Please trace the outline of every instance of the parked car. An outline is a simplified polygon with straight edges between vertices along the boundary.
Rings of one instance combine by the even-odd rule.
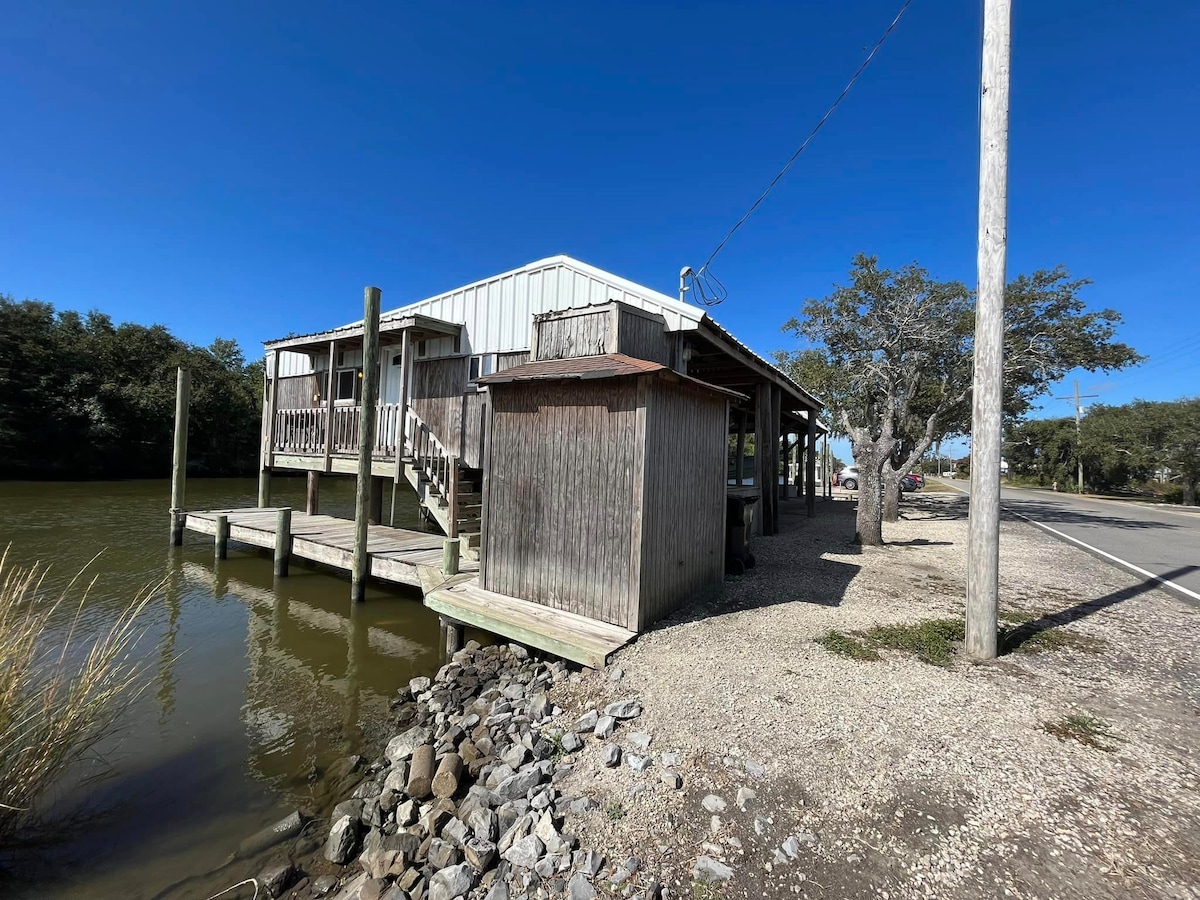
[[[919,473],[909,473],[902,477],[901,490],[911,491],[918,490],[925,487],[925,480],[923,475]]]
[[[849,490],[857,490],[859,485],[859,475],[857,466],[847,466],[835,475],[834,485],[839,485]]]

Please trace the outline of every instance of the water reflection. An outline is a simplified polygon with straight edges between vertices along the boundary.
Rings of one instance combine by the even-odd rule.
[[[51,589],[66,582],[98,549],[108,548],[95,567],[98,578],[79,623],[97,634],[142,585],[168,578],[147,620],[148,632],[139,648],[153,681],[134,709],[122,739],[103,749],[111,777],[99,784],[71,783],[62,790],[57,811],[67,815],[103,810],[107,815],[62,832],[62,841],[42,854],[32,887],[0,883],[0,895],[106,898],[207,897],[257,869],[261,859],[226,864],[241,840],[299,806],[317,814],[332,801],[323,791],[322,773],[347,753],[376,753],[388,735],[389,703],[413,675],[433,673],[439,664],[437,618],[421,605],[418,593],[371,587],[365,604],[351,604],[348,581],[324,571],[293,564],[290,577],[274,581],[269,556],[231,543],[228,560],[214,560],[212,539],[188,534],[183,547],[166,550],[165,481],[82,485],[0,485],[0,544],[12,542],[15,561],[55,560]],[[253,481],[199,481],[188,484],[189,503],[211,508],[253,504]],[[322,505],[333,515],[352,509],[352,480],[331,479],[322,485]],[[277,502],[303,505],[303,479],[276,486]],[[398,494],[397,524],[413,527],[417,512],[409,491]]]

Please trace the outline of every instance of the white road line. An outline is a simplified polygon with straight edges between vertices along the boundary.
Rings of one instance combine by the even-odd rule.
[[[1033,525],[1081,547],[1116,564],[1195,600],[1200,601],[1200,594],[1183,587],[1172,581],[1161,577],[1114,555],[1088,544],[1052,527],[1036,521],[1010,508],[1008,511]]]
[[[1200,601],[1200,594],[1190,590],[1170,580],[1161,577],[1138,566],[1071,536],[1057,529],[1039,522],[1008,507],[1007,511],[1027,522],[1047,532],[1087,550],[1124,568],[1180,593],[1195,600]],[[956,486],[952,486],[968,497],[970,492]]]

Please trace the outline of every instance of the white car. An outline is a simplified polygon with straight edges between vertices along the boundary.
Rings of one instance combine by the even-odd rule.
[[[859,485],[859,475],[857,466],[849,466],[842,469],[836,476],[836,484],[850,490],[857,490]]]

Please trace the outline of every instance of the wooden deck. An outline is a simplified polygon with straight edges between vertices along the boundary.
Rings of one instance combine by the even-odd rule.
[[[440,579],[444,537],[439,534],[380,526],[368,526],[369,575],[380,580],[422,587],[422,570],[431,568]],[[293,511],[291,515],[292,548],[291,556],[349,571],[353,565],[354,524],[352,520]],[[194,532],[215,535],[217,516],[224,515],[228,517],[231,541],[268,549],[275,548],[276,508],[251,508],[188,511],[183,527]],[[478,564],[464,559],[459,565],[462,572],[476,572]]]
[[[596,620],[529,601],[488,591],[480,587],[477,578],[459,579],[431,590],[425,596],[425,605],[446,617],[508,638],[514,641],[593,668],[603,667],[609,655],[637,637],[634,632]]]

